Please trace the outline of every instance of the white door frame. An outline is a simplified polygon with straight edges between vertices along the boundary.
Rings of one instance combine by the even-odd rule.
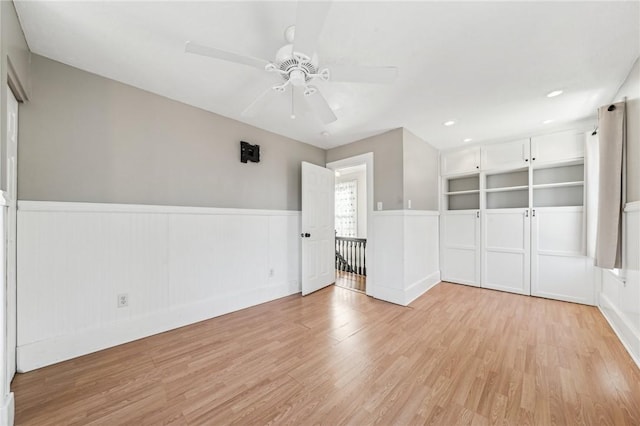
[[[7,186],[6,193],[8,207],[6,219],[7,228],[6,233],[6,295],[7,355],[7,381],[11,382],[16,371],[17,322],[17,169],[19,136],[18,132],[19,108],[19,103],[11,88],[7,85],[7,112],[15,108],[16,119],[14,123],[7,122],[7,131],[15,131],[15,145],[12,145],[8,134],[7,136],[6,159]]]
[[[367,261],[366,294],[369,296],[376,297],[374,276],[375,270],[375,266],[372,261],[375,248],[375,243],[373,225],[374,197],[374,153],[367,153],[335,161],[326,164],[327,168],[334,170],[366,164],[367,205],[367,244],[365,252]]]

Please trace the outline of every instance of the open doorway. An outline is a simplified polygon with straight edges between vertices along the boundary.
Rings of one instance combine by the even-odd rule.
[[[336,278],[335,285],[352,290],[366,293],[367,261],[367,222],[368,218],[367,205],[367,167],[366,163],[351,165],[334,169],[335,177],[335,206],[334,210],[335,220],[335,258]]]

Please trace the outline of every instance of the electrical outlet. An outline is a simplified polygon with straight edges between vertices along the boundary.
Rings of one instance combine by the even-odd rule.
[[[269,271],[269,277],[274,277],[274,270],[272,267]]]
[[[129,298],[127,293],[122,293],[124,294],[118,294],[117,299],[117,304],[118,308],[128,307],[128,304]]]
[[[380,211],[383,209],[383,203],[381,202],[377,202],[377,210]]]

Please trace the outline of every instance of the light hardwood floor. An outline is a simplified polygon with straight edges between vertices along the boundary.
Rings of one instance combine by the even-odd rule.
[[[16,424],[133,424],[343,424],[505,424],[640,424],[640,373],[596,308],[451,284],[441,283],[406,308],[382,302],[358,293],[333,286],[306,297],[293,296],[17,376],[11,386],[16,396]]]
[[[335,284],[336,286],[354,290],[362,292],[366,292],[366,278],[365,276],[347,272],[338,270],[336,270],[336,279]]]

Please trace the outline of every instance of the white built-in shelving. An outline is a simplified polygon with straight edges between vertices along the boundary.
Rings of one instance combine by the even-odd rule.
[[[472,147],[441,154],[442,195],[441,236],[441,273],[444,280],[522,294],[539,296],[588,304],[593,304],[595,300],[590,272],[593,262],[585,256],[585,202],[584,132],[565,132],[556,134]]]
[[[533,207],[551,207],[580,206],[584,206],[584,161],[575,161],[561,162],[538,168],[533,168],[532,172],[533,180]]]
[[[480,187],[479,174],[475,174],[456,177],[446,178],[444,191],[446,208],[448,210],[476,210],[480,208]]]

